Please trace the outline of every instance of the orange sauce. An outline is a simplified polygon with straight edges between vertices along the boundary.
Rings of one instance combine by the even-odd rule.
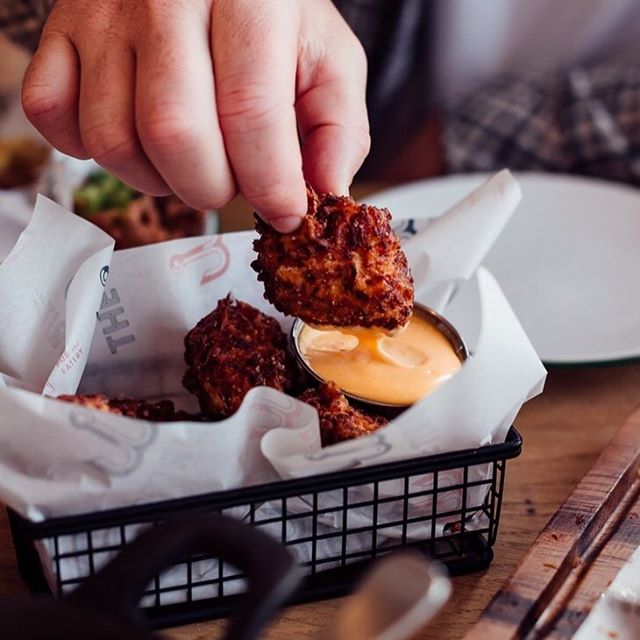
[[[449,339],[436,327],[418,313],[414,314],[405,329],[391,336],[374,329],[352,328],[315,328],[305,325],[300,332],[298,342],[300,353],[310,368],[325,380],[332,380],[346,392],[362,398],[394,405],[410,405],[431,392],[448,379],[460,368],[461,362]]]

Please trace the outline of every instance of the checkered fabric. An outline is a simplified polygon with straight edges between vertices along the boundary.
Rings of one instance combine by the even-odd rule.
[[[0,0],[0,31],[6,35],[15,42],[32,51],[36,49],[42,27],[55,0]]]
[[[492,170],[506,166],[515,170],[534,170],[573,173],[600,177],[640,185],[640,68],[600,66],[588,69],[581,68],[542,78],[533,77],[525,79],[500,78],[461,100],[446,114],[443,139],[449,172],[457,172]]]

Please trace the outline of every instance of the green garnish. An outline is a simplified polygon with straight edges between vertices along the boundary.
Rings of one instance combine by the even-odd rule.
[[[114,176],[103,170],[98,170],[90,173],[83,185],[74,192],[74,208],[77,213],[85,217],[98,212],[111,209],[119,209],[123,210],[133,201],[144,195],[122,182]]]

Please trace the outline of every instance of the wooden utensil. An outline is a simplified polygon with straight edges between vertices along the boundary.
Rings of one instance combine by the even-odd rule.
[[[588,473],[542,531],[510,580],[496,595],[478,622],[466,636],[466,640],[492,640],[553,638],[558,639],[571,638],[598,599],[640,543],[640,410],[637,410],[625,423]]]

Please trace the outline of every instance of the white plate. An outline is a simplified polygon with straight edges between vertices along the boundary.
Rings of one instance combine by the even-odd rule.
[[[542,360],[547,364],[562,365],[613,362],[640,357],[640,190],[593,179],[548,174],[522,173],[516,175],[523,192],[523,201],[484,262],[498,279]],[[375,194],[367,199],[371,204],[388,207],[396,219],[405,218],[423,219],[439,215],[487,178],[485,174],[471,174],[420,181]]]

